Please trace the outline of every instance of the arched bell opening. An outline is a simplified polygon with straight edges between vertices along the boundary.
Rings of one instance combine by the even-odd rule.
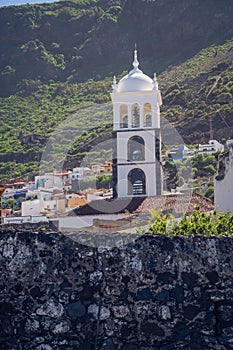
[[[145,195],[146,193],[146,178],[145,174],[141,169],[137,168],[135,168],[130,171],[128,175],[128,194],[131,195]]]

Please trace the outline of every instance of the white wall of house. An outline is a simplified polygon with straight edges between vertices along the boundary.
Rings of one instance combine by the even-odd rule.
[[[207,154],[212,154],[216,152],[223,152],[224,150],[224,145],[223,145],[216,140],[211,140],[207,143],[209,144],[199,144],[199,152],[202,153]]]
[[[39,200],[27,201],[22,202],[22,216],[35,216],[40,214],[44,207],[44,205],[43,201]]]
[[[46,189],[53,188],[53,187],[60,188],[62,184],[62,179],[58,176],[57,176],[52,173],[47,173],[43,175],[39,175],[35,177],[35,184],[36,188],[40,188],[42,187]]]
[[[65,198],[58,198],[60,199],[55,199],[47,201],[44,202],[44,209],[46,210],[58,212],[65,212],[65,208],[66,200]]]
[[[214,190],[215,206],[216,210],[220,210],[224,212],[233,212],[233,140],[229,140],[227,143],[228,151],[229,149],[229,154],[224,156],[224,160],[223,160],[225,165],[224,176],[223,178],[219,180],[215,179],[214,184]]]
[[[3,224],[15,224],[32,223],[47,222],[49,221],[47,217],[42,215],[40,216],[27,216],[13,217],[9,217],[3,218]]]

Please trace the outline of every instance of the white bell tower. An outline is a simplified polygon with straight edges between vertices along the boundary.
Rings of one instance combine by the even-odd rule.
[[[140,197],[160,195],[162,190],[161,153],[160,109],[162,101],[155,73],[153,80],[142,72],[138,67],[137,50],[135,49],[134,54],[133,69],[124,77],[120,80],[118,85],[115,77],[112,85],[113,89],[111,95],[113,106],[113,137],[114,141],[113,162],[113,197]]]

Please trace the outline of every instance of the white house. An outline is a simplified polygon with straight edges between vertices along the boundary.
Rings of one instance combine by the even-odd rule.
[[[35,216],[40,215],[40,214],[44,207],[44,204],[42,200],[38,199],[32,201],[30,200],[22,202],[22,206],[21,208],[22,212],[22,216]]]
[[[58,176],[53,173],[47,173],[43,175],[39,175],[35,177],[35,185],[36,189],[44,188],[46,189],[55,187],[57,188],[61,188],[62,184],[62,179]]]
[[[214,182],[214,192],[215,208],[222,211],[227,212],[233,212],[233,139],[227,141],[228,153],[224,154],[219,157],[218,166],[218,174]]]
[[[73,171],[69,173],[69,179],[73,180],[76,179],[83,179],[85,177],[91,176],[92,174],[92,170],[90,168],[86,167],[75,167],[77,168],[73,168]]]
[[[161,168],[161,143],[160,120],[160,107],[162,103],[161,95],[158,86],[156,75],[152,79],[143,73],[139,68],[139,63],[137,57],[137,49],[134,53],[133,69],[117,83],[114,76],[113,89],[111,95],[113,106],[113,136],[114,140],[113,161],[113,197],[152,196],[161,194],[162,175]]]
[[[206,154],[212,154],[217,152],[221,152],[220,153],[224,151],[224,145],[223,145],[216,140],[211,140],[206,144],[199,144],[199,153]]]

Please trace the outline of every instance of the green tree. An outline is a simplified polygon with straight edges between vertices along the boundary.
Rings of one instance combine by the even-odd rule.
[[[6,199],[6,208],[13,209],[15,208],[16,204],[16,200],[13,198],[10,198]]]
[[[96,188],[99,189],[103,188],[108,189],[111,185],[112,178],[111,176],[101,175],[97,175],[96,180]]]

